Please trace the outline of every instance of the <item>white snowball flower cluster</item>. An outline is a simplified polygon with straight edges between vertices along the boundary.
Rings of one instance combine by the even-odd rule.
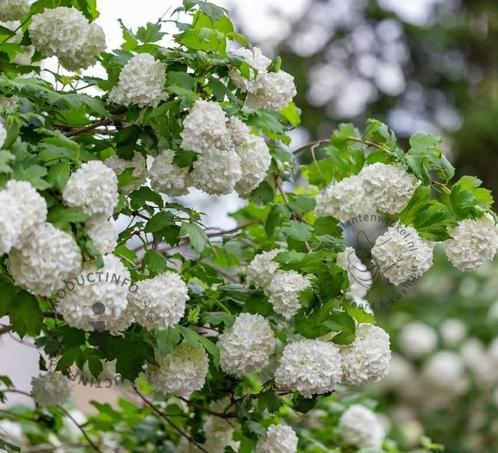
[[[258,441],[256,447],[256,453],[293,453],[297,452],[298,438],[293,429],[289,426],[285,424],[279,424],[277,425],[271,425],[267,430],[263,438]]]
[[[331,185],[323,192],[316,197],[316,206],[315,211],[318,216],[331,216],[342,222],[345,222],[355,216],[361,214],[367,214],[375,210],[370,197],[367,197],[363,187],[363,181],[362,177],[358,175],[354,175],[340,181]]]
[[[393,353],[391,358],[389,371],[385,378],[376,385],[381,388],[394,389],[402,389],[405,387],[410,386],[415,375],[415,371],[410,361],[407,360],[400,355],[395,353]]]
[[[125,186],[121,187],[121,191],[126,194],[128,194],[142,186],[145,182],[147,178],[147,169],[145,157],[140,153],[135,151],[131,160],[127,160],[120,158],[116,155],[111,156],[104,160],[104,163],[109,167],[113,169],[117,176],[121,175],[126,169],[132,169],[132,176],[134,180]]]
[[[369,448],[380,449],[384,438],[385,434],[381,421],[374,412],[364,406],[355,404],[349,407],[341,416],[339,420],[339,431],[342,437],[346,442],[359,448]]]
[[[154,160],[148,173],[151,183],[152,189],[160,193],[166,194],[170,196],[179,196],[188,194],[188,189],[190,181],[188,174],[188,168],[179,168],[174,163],[174,151],[167,149],[160,152]]]
[[[83,14],[75,8],[63,7],[45,9],[42,13],[33,16],[29,31],[32,42],[39,51],[46,56],[57,56],[64,67],[69,70],[76,70],[89,67],[95,64],[98,56],[106,47],[104,34],[100,26],[96,24],[90,24]]]
[[[2,148],[7,136],[7,131],[5,127],[1,121],[0,122],[0,148]]]
[[[249,49],[242,47],[233,52],[234,55],[242,59],[251,66],[250,71],[250,80],[243,77],[239,70],[235,68],[231,68],[229,73],[230,77],[236,86],[243,91],[253,91],[254,80],[255,80],[257,73],[262,73],[266,72],[267,68],[271,63],[271,60],[263,54],[260,48],[256,47]]]
[[[380,327],[369,324],[359,324],[356,330],[356,337],[352,344],[344,348],[341,353],[343,368],[343,384],[358,385],[370,382],[375,382],[380,380],[388,374],[391,356],[389,335]]]
[[[457,353],[450,351],[439,351],[430,358],[424,366],[422,373],[423,379],[431,384],[436,386],[441,389],[442,388],[458,392],[465,383],[464,374],[465,369],[463,361]]]
[[[118,257],[110,254],[103,256],[103,267],[98,268],[92,263],[86,263],[80,274],[73,279],[66,281],[64,287],[57,290],[57,310],[68,324],[72,327],[88,331],[116,330],[116,323],[121,323],[121,318],[127,307],[127,296],[130,285],[130,274]]]
[[[498,378],[498,369],[495,362],[490,357],[489,353],[482,342],[474,338],[472,338],[465,341],[460,348],[460,355],[466,367],[470,369],[473,375],[479,384],[486,385],[494,384]]]
[[[442,339],[445,343],[450,345],[459,343],[464,339],[467,333],[467,328],[465,324],[461,321],[457,319],[447,319],[441,323],[440,328],[440,334]]]
[[[51,223],[42,223],[32,230],[22,243],[19,248],[13,248],[9,255],[9,271],[17,284],[33,294],[46,297],[50,297],[53,293],[63,286],[65,280],[77,274],[80,269],[82,259],[80,249],[71,235],[56,228]]]
[[[117,245],[118,235],[112,223],[107,219],[106,215],[99,214],[92,217],[86,222],[85,227],[86,232],[92,240],[94,245],[99,252],[104,255],[113,252]]]
[[[419,235],[415,228],[397,223],[392,226],[382,235],[377,238],[371,252],[377,266],[380,274],[386,278],[395,285],[399,285],[403,283],[417,278],[423,275],[432,265],[434,244],[424,240]]]
[[[352,297],[361,299],[365,297],[372,284],[372,277],[368,269],[358,257],[354,248],[347,246],[345,250],[337,255],[337,265],[344,269],[347,273],[349,282],[349,292]]]
[[[430,326],[421,322],[415,321],[405,325],[400,332],[398,340],[400,349],[406,356],[413,358],[418,358],[431,352],[436,348],[438,340],[435,330]]]
[[[275,373],[275,382],[279,388],[298,392],[306,398],[310,398],[314,395],[322,394],[331,392],[341,382],[342,372],[342,363],[340,351],[337,346],[332,343],[319,340],[306,339],[294,342],[289,344],[285,347],[278,367]]]
[[[14,197],[8,192],[3,189],[0,193],[0,208],[2,215],[0,218],[0,256],[9,252],[18,241],[21,224],[21,220],[20,211],[16,205]]]
[[[109,101],[127,106],[135,104],[141,108],[150,106],[155,107],[166,98],[164,87],[166,80],[166,66],[161,62],[148,53],[141,53],[131,58],[123,68],[119,76],[118,84],[113,88],[109,94]]]
[[[36,404],[45,406],[46,405],[60,405],[65,403],[70,398],[72,390],[72,385],[70,379],[58,372],[48,372],[32,378],[31,383],[31,395]]]
[[[454,266],[463,271],[475,270],[493,259],[498,249],[498,227],[490,214],[487,214],[477,219],[467,219],[460,221],[456,227],[449,231],[451,238],[444,242],[445,253]]]
[[[235,375],[240,375],[259,370],[268,365],[270,354],[274,351],[275,343],[275,339],[269,323],[265,318],[257,314],[243,313],[238,315],[232,327],[219,336],[218,346],[220,350],[220,365],[224,372]]]
[[[363,168],[359,175],[363,180],[363,186],[366,194],[373,202],[379,211],[394,214],[400,213],[407,205],[417,188],[422,183],[416,177],[410,174],[401,165],[393,165],[381,163],[374,163]]]
[[[136,321],[141,325],[150,329],[159,329],[171,327],[179,323],[184,314],[187,300],[189,299],[187,287],[179,274],[170,271],[161,274],[149,279],[139,281],[135,283],[136,290],[130,292],[128,296],[129,307]]]
[[[233,440],[234,431],[239,428],[239,424],[214,415],[211,415],[207,417],[203,427],[206,437],[206,442],[202,444],[203,448],[211,453],[224,453],[226,447],[231,447],[234,451],[238,451],[240,446],[240,442]],[[210,410],[217,413],[222,413],[227,409],[230,404],[230,400],[226,398],[210,404]]]
[[[291,270],[289,271],[280,271],[275,274],[265,291],[269,297],[269,301],[272,305],[275,312],[281,315],[288,320],[292,318],[296,314],[300,307],[300,302],[299,298],[300,292],[311,286],[311,282],[309,278],[300,274],[295,271]]]
[[[209,361],[204,349],[197,347],[195,348],[185,343],[178,346],[169,354],[163,357],[157,359],[159,366],[150,367],[147,371],[147,377],[155,390],[167,394],[171,394],[185,398],[189,398],[192,393],[203,388],[208,371]]]
[[[76,171],[70,175],[62,194],[64,201],[70,206],[76,207],[86,214],[91,215],[103,214],[110,218],[118,201],[118,196],[117,177],[113,170],[100,161],[90,161],[85,163]]]
[[[259,288],[264,288],[268,286],[276,272],[278,271],[279,265],[272,259],[277,256],[280,251],[279,249],[275,249],[256,255],[248,266],[246,271],[248,283],[252,283]]]
[[[236,147],[236,151],[240,158],[240,163],[242,172],[242,176],[236,183],[235,188],[239,194],[246,195],[256,188],[263,181],[266,176],[271,163],[271,156],[267,145],[261,136],[250,135],[247,140],[243,145]]]
[[[0,0],[0,21],[7,21],[20,20],[28,13],[30,8],[30,4],[29,0]]]

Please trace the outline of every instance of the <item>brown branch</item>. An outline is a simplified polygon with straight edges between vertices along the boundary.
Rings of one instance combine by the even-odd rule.
[[[2,335],[11,331],[12,330],[12,326],[8,325],[2,325],[2,327],[0,329],[0,335]]]
[[[104,118],[93,123],[87,126],[83,127],[72,128],[65,132],[64,133],[65,136],[70,137],[89,132],[101,126],[112,125],[116,122],[122,120],[125,114],[119,114],[108,118]]]
[[[232,418],[236,418],[236,417],[235,413],[228,413],[213,411],[200,405],[193,401],[188,400],[187,398],[179,397],[178,396],[179,399],[188,405],[200,411],[210,415],[225,419]]]
[[[315,148],[318,146],[329,143],[331,141],[328,139],[319,139],[308,143],[293,151],[292,154],[297,155],[311,148]],[[365,140],[359,137],[350,136],[346,139],[359,143],[364,144],[368,146],[383,149],[383,145],[381,145],[371,141]]]

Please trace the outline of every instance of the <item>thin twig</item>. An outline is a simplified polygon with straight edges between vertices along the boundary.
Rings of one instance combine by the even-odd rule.
[[[63,406],[59,405],[56,406],[76,425],[83,435],[87,441],[90,446],[96,451],[100,453],[102,453],[102,452],[99,448],[91,439],[88,434],[83,427],[83,426],[78,423],[74,418]]]
[[[111,125],[120,120],[124,117],[124,113],[119,115],[116,115],[110,118],[104,118],[97,121],[89,125],[84,127],[72,128],[63,134],[69,138],[70,137],[89,132],[101,126]]]
[[[300,147],[292,152],[294,155],[298,155],[303,152],[311,148],[315,148],[322,145],[329,143],[331,141],[328,139],[319,139],[308,143]],[[372,141],[364,140],[360,137],[350,136],[346,138],[351,141],[363,144],[372,147],[383,149],[383,145],[378,144]]]

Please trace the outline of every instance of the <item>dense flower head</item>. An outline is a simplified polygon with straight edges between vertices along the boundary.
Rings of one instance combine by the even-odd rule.
[[[311,398],[312,396],[331,392],[341,380],[342,372],[342,363],[340,351],[337,346],[332,343],[319,340],[304,339],[288,344],[284,349],[279,365],[275,373],[275,382],[279,388],[298,392],[306,398]]]
[[[275,249],[263,253],[257,254],[249,264],[247,268],[247,282],[253,284],[258,288],[264,288],[268,286],[276,272],[278,271],[279,265],[273,260],[281,250]]]
[[[437,345],[438,339],[436,332],[432,327],[422,322],[414,321],[405,325],[400,332],[398,340],[399,346],[402,352],[408,357],[417,358],[429,353],[433,351]]]
[[[244,60],[251,66],[249,73],[250,77],[249,79],[243,77],[239,70],[235,68],[231,68],[229,73],[230,77],[236,86],[243,91],[256,91],[255,81],[258,74],[262,74],[267,72],[267,68],[270,64],[271,60],[263,54],[260,48],[256,47],[249,49],[242,47],[233,52],[235,56]]]
[[[154,160],[148,173],[151,183],[152,189],[160,193],[166,194],[170,196],[179,196],[188,194],[189,186],[188,168],[179,168],[174,163],[174,151],[167,149],[160,152]]]
[[[270,72],[259,74],[256,78],[246,98],[245,105],[254,109],[265,109],[278,111],[286,107],[291,102],[297,93],[294,81],[294,77],[284,71],[280,70],[276,72]]]
[[[460,221],[456,227],[449,231],[451,238],[444,242],[445,253],[454,266],[463,271],[468,271],[477,269],[486,263],[492,261],[498,249],[498,227],[490,214],[487,214],[477,219],[465,219]]]
[[[271,425],[267,430],[264,436],[257,442],[255,453],[293,453],[297,452],[298,438],[296,434],[292,428],[285,424],[278,424],[276,425]]]
[[[80,249],[71,235],[58,229],[49,223],[45,222],[32,229],[18,248],[13,248],[9,254],[9,271],[17,284],[35,295],[49,297],[62,286],[65,280],[77,274],[80,269],[82,259]]]
[[[212,415],[207,418],[207,419],[203,426],[206,437],[206,442],[202,445],[204,449],[212,453],[224,453],[226,447],[231,447],[234,451],[238,451],[240,446],[240,442],[233,440],[233,434],[235,430],[233,422],[231,424],[222,418]],[[221,412],[226,408],[222,408],[220,411]],[[214,409],[212,405],[210,409]]]
[[[495,384],[498,378],[498,369],[495,362],[490,356],[483,343],[479,340],[475,338],[470,338],[463,342],[459,350],[460,355],[466,367],[471,371],[473,376],[479,384],[488,386],[491,384]]]
[[[201,390],[205,383],[209,365],[209,360],[203,348],[197,347],[193,347],[185,342],[178,346],[170,353],[163,357],[157,358],[158,366],[152,366],[147,369],[147,377],[150,382],[156,391],[167,394],[171,394],[185,398],[189,398],[194,391]]]
[[[385,435],[383,427],[381,422],[374,412],[364,406],[355,404],[344,411],[339,420],[339,431],[342,437],[347,443],[360,448],[371,448],[380,449]]]
[[[392,214],[396,214],[402,211],[407,205],[421,181],[406,171],[402,166],[380,163],[374,163],[363,168],[359,175],[363,180],[363,185],[366,195],[372,200],[378,211]]]
[[[67,402],[71,395],[72,389],[72,384],[69,378],[57,371],[55,372],[48,372],[32,378],[31,383],[31,395],[35,403],[43,406],[50,405],[61,405]]]
[[[466,335],[467,331],[467,327],[463,322],[458,319],[451,318],[443,321],[440,326],[440,334],[443,341],[447,344],[454,344],[458,343],[464,339]]]
[[[271,281],[266,288],[265,291],[269,297],[269,301],[272,305],[275,312],[281,315],[288,320],[292,318],[296,314],[300,307],[299,293],[309,287],[311,283],[309,278],[300,274],[295,271],[291,270],[289,271],[278,271],[273,277]]]
[[[124,193],[128,194],[142,186],[145,182],[147,178],[147,167],[145,157],[140,153],[135,151],[131,160],[126,160],[114,155],[107,158],[104,162],[107,166],[113,169],[117,176],[120,175],[128,169],[132,169],[132,173],[133,181],[119,189]]]
[[[460,356],[456,353],[452,351],[437,351],[425,364],[422,373],[424,379],[439,387],[448,387],[455,389],[460,387],[464,376],[465,366]]]
[[[185,312],[186,301],[189,299],[187,287],[179,274],[172,272],[166,272],[152,278],[135,282],[136,289],[130,292],[128,296],[129,307],[133,315],[136,322],[145,327],[151,329],[155,328],[160,329],[171,327],[179,323]]]
[[[389,227],[385,233],[377,238],[371,252],[380,273],[392,283],[398,285],[408,281],[413,280],[423,275],[432,266],[433,260],[433,252],[434,244],[422,239],[415,228],[397,223],[393,226]]]
[[[141,108],[149,106],[156,107],[166,96],[164,91],[164,87],[166,80],[166,68],[164,64],[149,54],[145,53],[141,53],[132,57],[123,68],[119,76],[118,84],[114,87],[109,94],[109,101],[127,106],[135,104]]]
[[[377,385],[381,388],[394,389],[401,389],[409,386],[415,374],[415,371],[410,361],[406,360],[403,356],[393,353],[391,358],[389,371],[385,378],[380,381]]]
[[[83,212],[89,215],[104,214],[109,217],[111,216],[118,201],[118,196],[117,177],[113,170],[100,161],[90,161],[81,165],[79,169],[70,175],[62,194],[64,200],[68,205],[79,208]]]
[[[7,135],[7,130],[1,120],[0,123],[0,148],[2,148],[5,142]]]
[[[103,256],[103,267],[99,268],[93,263],[86,263],[78,276],[65,282],[64,287],[57,290],[57,309],[69,326],[88,331],[116,331],[116,323],[121,323],[121,317],[127,307],[127,296],[130,285],[130,274],[119,258],[110,254]]]
[[[0,256],[10,251],[14,245],[18,243],[22,221],[21,211],[17,205],[15,199],[12,194],[5,190],[1,190],[0,193],[0,209],[2,213],[0,217]]]
[[[19,106],[19,97],[14,95],[12,96],[8,96],[0,95],[0,115],[7,115],[12,114],[16,112]],[[2,143],[0,138],[0,148]]]
[[[369,382],[375,382],[380,380],[388,374],[391,356],[389,335],[380,327],[369,324],[359,324],[356,330],[356,337],[352,344],[343,348],[341,352],[343,367],[343,383],[351,385],[360,385]]]
[[[118,235],[111,221],[103,213],[92,217],[85,223],[85,229],[97,250],[103,255],[112,253],[117,245]]]
[[[370,197],[366,196],[363,186],[363,179],[358,175],[354,175],[346,178],[338,182],[331,185],[323,192],[316,197],[316,214],[319,216],[331,216],[342,222],[344,222],[360,214],[367,214],[375,210]]]
[[[0,21],[7,21],[20,20],[28,13],[30,8],[30,4],[29,0],[0,0]]]
[[[337,264],[347,272],[349,283],[349,293],[352,297],[361,299],[365,297],[372,284],[372,277],[368,269],[358,257],[356,254],[355,249],[351,247],[346,247],[346,249],[337,255]]]
[[[269,323],[265,318],[257,314],[243,313],[238,315],[232,327],[219,336],[218,346],[220,350],[220,365],[224,372],[235,375],[240,375],[261,369],[268,365],[270,355],[273,351],[275,346],[275,339]]]
[[[246,195],[256,188],[265,178],[271,163],[271,156],[267,145],[262,137],[251,135],[245,143],[235,148],[237,153],[240,158],[240,164],[242,173],[242,177],[238,180],[235,186],[238,193],[242,195]]]

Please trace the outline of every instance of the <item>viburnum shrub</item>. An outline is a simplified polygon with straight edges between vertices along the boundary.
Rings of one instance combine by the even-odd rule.
[[[41,376],[33,378],[31,396],[38,405],[31,417],[57,434],[74,370],[98,379],[116,372],[132,390],[134,404],[123,400],[117,409],[95,402],[98,413],[79,427],[88,449],[110,451],[111,441],[128,451],[188,451],[295,452],[339,447],[380,448],[385,434],[371,409],[342,401],[338,391],[332,410],[330,434],[317,441],[294,414],[306,412],[338,389],[380,381],[389,371],[390,352],[389,335],[378,325],[367,299],[373,261],[382,276],[396,286],[414,280],[431,268],[433,249],[440,244],[455,267],[469,271],[492,259],[498,247],[498,231],[490,192],[480,187],[480,180],[466,175],[453,183],[454,169],[443,154],[438,137],[421,134],[412,135],[407,151],[400,147],[392,130],[377,120],[368,120],[363,133],[350,124],[341,124],[330,137],[289,152],[289,130],[299,125],[299,110],[292,101],[297,92],[291,75],[282,69],[280,58],[269,59],[235,31],[225,9],[203,1],[187,0],[171,16],[178,29],[172,36],[163,31],[164,18],[133,31],[122,25],[122,49],[106,52],[104,32],[94,21],[98,15],[94,0],[40,0],[29,6],[26,1],[1,1],[4,24],[0,28],[0,110],[3,118],[0,128],[0,314],[9,316],[0,332],[34,337],[40,351]],[[238,192],[248,203],[232,215],[238,226],[228,230],[205,228],[202,214],[171,197],[187,194],[192,186],[214,196]],[[342,236],[343,223],[357,216],[384,215],[390,224],[374,243],[369,257],[358,256]],[[44,69],[43,59],[54,55],[71,76]],[[83,75],[79,71],[99,62],[106,71],[106,78]],[[29,437],[27,443],[53,442],[47,433]],[[5,375],[0,397],[15,389]],[[117,218],[126,226],[115,232]],[[1,440],[1,448],[15,448]]]

